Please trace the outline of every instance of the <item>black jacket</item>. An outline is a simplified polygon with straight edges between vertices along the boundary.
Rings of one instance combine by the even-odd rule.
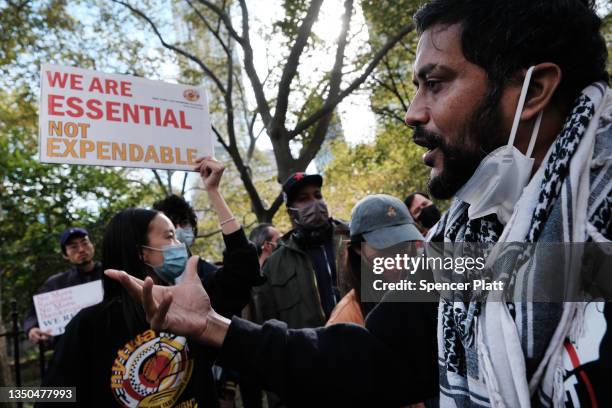
[[[198,262],[198,274],[211,301],[212,306],[216,312],[228,318],[234,315],[240,315],[242,310],[251,301],[251,289],[255,286],[260,285],[266,281],[260,272],[258,257],[255,246],[248,241],[242,229],[228,236],[223,235],[227,250],[224,254],[223,266],[219,267],[209,263],[202,259]]]
[[[318,327],[325,325],[331,310],[335,304],[332,293],[337,294],[338,280],[342,275],[342,261],[345,249],[348,232],[345,224],[332,219],[333,225],[332,240],[327,247],[323,245],[306,250],[299,237],[299,231],[294,230],[284,236],[279,248],[268,257],[263,267],[263,274],[266,278],[267,282],[254,289],[255,321],[261,323],[270,319],[276,319],[286,322],[290,328]],[[320,290],[324,288],[327,295],[322,299]],[[320,276],[326,276],[327,281],[320,280]],[[317,256],[313,263],[313,255]],[[333,265],[328,268],[329,263]]]
[[[77,386],[77,406],[90,407],[113,407],[133,404],[146,398],[150,404],[153,399],[166,406],[181,406],[216,407],[217,401],[211,367],[217,355],[216,350],[187,342],[184,338],[164,333],[155,333],[144,321],[134,333],[128,329],[120,298],[112,298],[79,312],[68,325],[65,334],[59,343],[44,381],[44,386]],[[223,308],[226,315],[237,314],[248,303],[250,286],[260,280],[259,263],[255,247],[249,242],[242,229],[224,238],[227,249],[224,254],[224,266],[211,272],[209,284],[213,306]]]
[[[379,407],[398,407],[438,397],[437,341],[436,337],[437,303],[409,303],[389,302],[394,295],[390,295],[366,317],[366,328],[350,324],[339,324],[324,328],[291,330],[283,322],[272,320],[260,326],[238,318],[233,319],[222,348],[218,364],[260,379],[263,388],[277,393],[289,407],[324,407],[328,406]]]

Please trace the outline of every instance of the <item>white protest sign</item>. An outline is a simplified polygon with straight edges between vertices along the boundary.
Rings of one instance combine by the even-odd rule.
[[[96,280],[91,282],[44,293],[33,296],[34,304],[40,329],[51,332],[53,336],[63,334],[66,326],[72,318],[75,315],[83,308],[99,303],[103,300],[103,289],[101,280]]]
[[[193,170],[195,158],[213,154],[213,143],[207,99],[204,88],[156,81],[125,75],[107,74],[95,71],[55,65],[43,64],[41,68],[41,92],[39,122],[39,158],[40,162],[167,169],[174,170]]]

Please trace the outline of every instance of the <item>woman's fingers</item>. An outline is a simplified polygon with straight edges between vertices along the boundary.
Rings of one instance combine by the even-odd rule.
[[[209,160],[213,158],[212,157],[208,155],[209,156],[206,156],[200,157],[195,160],[196,163],[200,163],[205,160]]]
[[[195,160],[196,165],[194,169],[198,171],[208,162],[211,160],[213,160],[211,156],[204,156]]]

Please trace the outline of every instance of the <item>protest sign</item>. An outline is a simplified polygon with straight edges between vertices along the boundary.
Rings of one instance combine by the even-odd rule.
[[[39,158],[41,162],[168,169],[173,170],[193,170],[197,156],[213,155],[213,145],[207,99],[204,88],[156,81],[125,75],[107,74],[95,71],[55,65],[43,64],[41,68],[41,90],[39,124]]]
[[[69,322],[81,309],[101,302],[103,298],[103,289],[101,280],[96,280],[91,282],[66,288],[35,295],[33,299],[37,317],[40,329],[51,332],[53,336],[63,334],[65,327]]]

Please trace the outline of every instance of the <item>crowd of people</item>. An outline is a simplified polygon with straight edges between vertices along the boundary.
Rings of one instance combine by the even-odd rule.
[[[612,406],[607,373],[612,367],[612,309],[607,302],[493,302],[482,296],[465,301],[405,302],[389,291],[379,302],[364,298],[362,278],[376,256],[400,245],[413,256],[425,252],[427,243],[593,243],[609,249],[612,238],[612,92],[608,89],[607,52],[595,6],[587,0],[430,0],[414,15],[419,37],[411,78],[417,90],[404,117],[416,144],[426,148],[423,163],[431,168],[428,192],[408,192],[404,200],[382,193],[360,197],[347,222],[332,218],[322,193],[323,175],[298,172],[284,180],[281,191],[292,228],[284,234],[271,224],[259,224],[246,235],[222,197],[220,185],[225,166],[209,156],[197,160],[197,169],[220,226],[226,248],[221,263],[209,263],[189,250],[198,235],[196,212],[182,197],[170,196],[148,209],[130,208],[117,213],[104,230],[101,263],[94,261],[94,248],[85,229],[71,226],[59,236],[60,249],[72,269],[50,278],[39,291],[43,292],[101,279],[104,287],[104,301],[77,313],[61,336],[53,338],[54,356],[44,382],[44,386],[76,386],[78,403],[83,406],[215,407],[233,405],[233,393],[227,398],[227,383],[237,384],[244,407],[366,406],[371,407],[521,407],[534,406],[599,407]],[[513,282],[534,291],[549,279],[550,259],[535,258],[520,261]],[[29,340],[36,343],[49,340],[32,310],[24,323]],[[583,268],[581,257],[555,261],[562,268]],[[403,277],[391,268],[380,278],[393,283]],[[432,199],[453,199],[442,214]]]

